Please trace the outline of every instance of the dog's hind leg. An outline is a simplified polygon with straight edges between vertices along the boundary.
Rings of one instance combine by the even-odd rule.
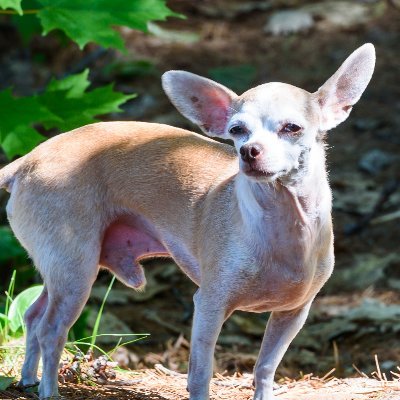
[[[37,326],[41,319],[47,307],[48,295],[47,290],[45,287],[37,300],[29,307],[25,314],[24,319],[26,326],[26,351],[25,360],[22,369],[21,376],[21,380],[18,385],[24,388],[31,386],[34,386],[38,384],[37,372],[40,355],[40,348],[36,332]]]
[[[43,365],[42,379],[39,386],[39,394],[41,399],[58,395],[58,376],[59,362],[67,339],[68,331],[79,316],[89,296],[91,288],[98,272],[98,254],[81,254],[70,257],[52,257],[52,268],[47,268],[44,277],[48,295],[47,307],[36,328],[37,337],[42,357]]]

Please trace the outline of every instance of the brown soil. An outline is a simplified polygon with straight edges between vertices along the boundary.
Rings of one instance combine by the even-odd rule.
[[[60,393],[64,399],[84,400],[95,399],[102,400],[188,400],[188,395],[186,388],[186,375],[166,374],[162,371],[155,369],[132,373],[128,380],[125,374],[116,384],[112,384],[92,387],[80,384],[63,384],[60,388]],[[400,396],[400,382],[388,382],[365,378],[339,379],[334,378],[322,379],[307,376],[299,381],[289,381],[283,382],[276,388],[275,393],[277,400],[330,400],[398,400]],[[251,386],[252,376],[243,376],[225,377],[219,376],[213,379],[211,385],[211,400],[251,400],[254,392]],[[25,395],[15,388],[5,392],[0,392],[0,399],[32,399],[33,395]]]

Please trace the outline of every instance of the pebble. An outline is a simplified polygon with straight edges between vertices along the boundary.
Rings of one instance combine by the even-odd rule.
[[[366,117],[368,118],[357,118],[353,120],[353,126],[357,131],[362,132],[368,131],[372,131],[376,129],[381,125],[380,120],[379,120],[375,118],[370,118]]]
[[[394,158],[393,155],[378,149],[373,149],[363,155],[359,162],[359,168],[363,171],[368,173],[372,175],[376,175],[377,174],[390,165]]]
[[[264,27],[264,31],[271,34],[276,36],[281,35],[287,35],[299,32],[307,31],[314,25],[314,21],[312,15],[306,11],[300,10],[286,10],[282,11],[278,11],[272,14]]]

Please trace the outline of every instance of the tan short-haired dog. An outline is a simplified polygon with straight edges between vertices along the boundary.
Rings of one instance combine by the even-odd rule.
[[[314,94],[284,83],[270,83],[258,86],[239,96],[223,86],[205,78],[184,71],[169,71],[162,76],[164,90],[181,113],[200,126],[207,135],[233,139],[235,148],[191,132],[169,126],[149,123],[113,122],[89,125],[50,139],[25,156],[0,170],[0,186],[11,191],[7,212],[12,229],[33,260],[44,280],[45,289],[25,315],[27,330],[26,357],[22,372],[21,386],[36,385],[39,356],[43,358],[43,374],[39,389],[41,399],[58,396],[57,379],[58,365],[69,329],[81,312],[100,268],[107,268],[129,287],[140,288],[146,284],[141,260],[157,256],[171,256],[181,268],[199,287],[194,297],[195,305],[188,384],[191,400],[208,400],[214,348],[222,325],[235,309],[256,312],[271,311],[254,376],[256,400],[273,400],[273,380],[275,371],[288,346],[303,325],[313,299],[330,275],[334,264],[330,190],[325,165],[324,133],[345,120],[365,89],[372,75],[375,62],[374,46],[366,44],[354,52],[331,78]]]

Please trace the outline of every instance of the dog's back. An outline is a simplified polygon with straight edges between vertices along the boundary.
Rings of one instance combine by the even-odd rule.
[[[33,259],[38,269],[45,275],[50,267],[43,263],[43,252],[55,252],[67,242],[71,245],[75,242],[74,252],[78,254],[82,251],[80,244],[90,235],[100,242],[107,226],[125,210],[135,211],[150,220],[159,222],[158,228],[170,225],[173,218],[179,219],[182,232],[176,232],[177,237],[189,236],[196,222],[196,203],[213,187],[223,180],[236,174],[238,167],[235,152],[232,147],[184,130],[164,125],[135,122],[108,122],[89,125],[55,137],[42,144],[25,156],[8,165],[0,171],[0,187],[5,187],[12,193],[6,210],[14,232]],[[180,204],[181,212],[176,214],[176,204]],[[55,246],[52,250],[50,242]],[[71,241],[66,240],[71,235]],[[154,206],[155,198],[158,203]]]

